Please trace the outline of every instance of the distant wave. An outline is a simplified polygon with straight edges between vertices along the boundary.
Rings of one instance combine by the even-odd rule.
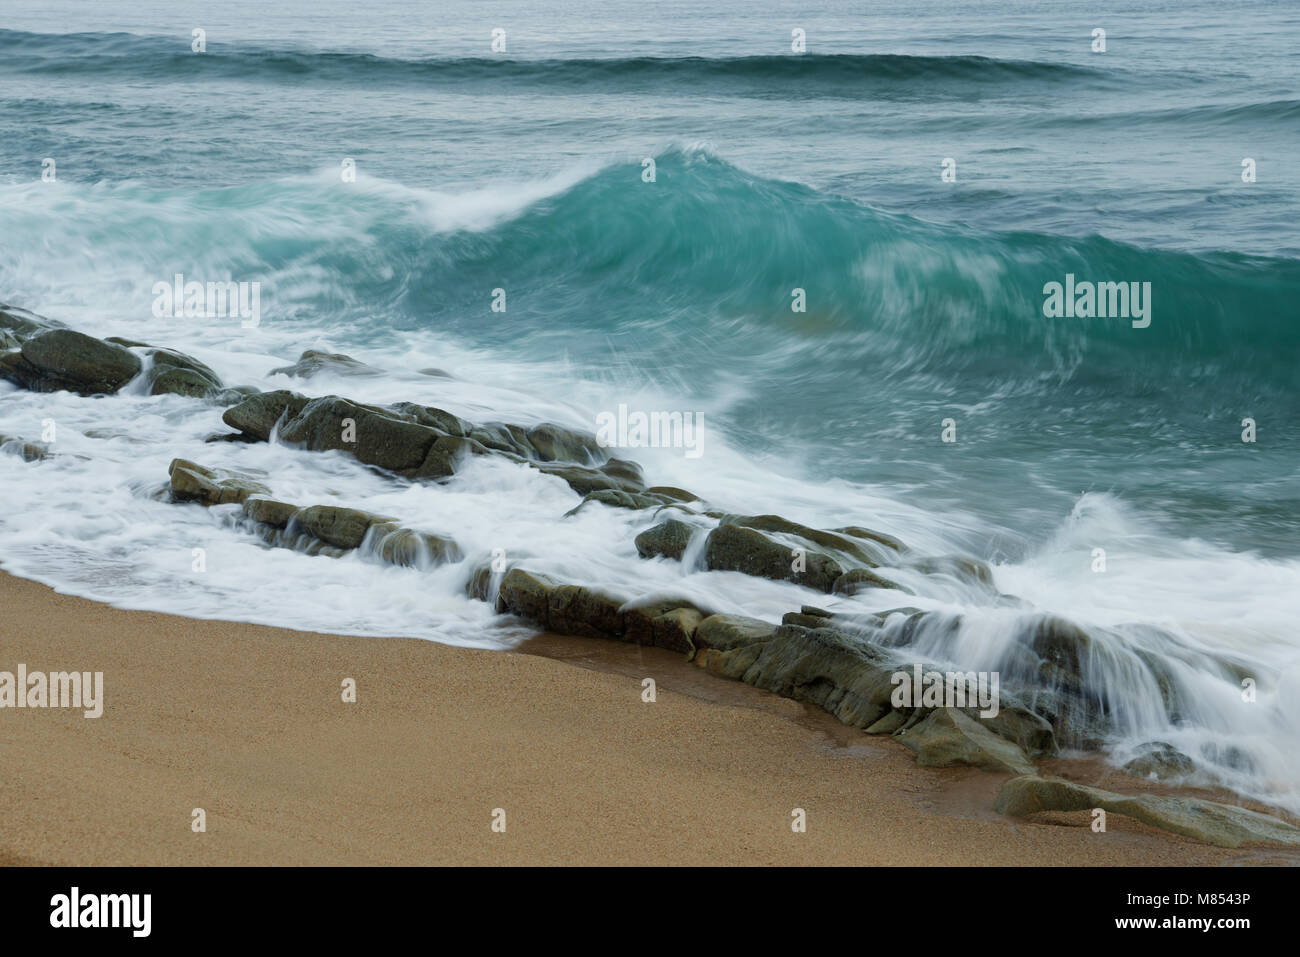
[[[760,55],[721,58],[691,57],[632,57],[561,59],[522,59],[503,57],[400,59],[369,54],[238,48],[211,41],[203,56],[190,53],[188,36],[169,38],[118,33],[51,35],[0,30],[0,70],[55,74],[120,74],[164,77],[207,76],[335,82],[459,85],[502,83],[526,85],[531,89],[578,90],[593,87],[622,90],[644,87],[709,85],[725,87],[728,92],[789,95],[802,86],[823,95],[847,94],[874,86],[1031,83],[1052,84],[1117,82],[1115,72],[1071,64],[1001,59],[975,55],[828,54]]]

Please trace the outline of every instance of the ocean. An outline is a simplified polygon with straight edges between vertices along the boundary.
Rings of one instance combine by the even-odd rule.
[[[1300,183],[1300,9],[1289,3],[1020,4],[711,2],[259,4],[0,2],[0,299],[96,336],[121,336],[187,351],[234,384],[437,406],[474,421],[553,422],[590,431],[618,407],[688,413],[703,425],[697,456],[681,448],[624,449],[654,483],[684,487],[729,513],[780,515],[815,527],[868,526],[930,555],[968,555],[990,562],[1003,603],[962,582],[895,575],[917,595],[878,589],[839,599],[838,611],[913,607],[949,613],[958,626],[919,640],[916,650],[966,669],[999,669],[1028,613],[1053,613],[1088,630],[1116,763],[1154,741],[1169,742],[1196,762],[1195,777],[1300,813]],[[824,597],[794,585],[638,556],[631,542],[648,519],[628,509],[583,508],[565,483],[504,461],[478,460],[443,486],[397,483],[340,455],[203,441],[223,429],[220,406],[137,390],[102,400],[0,387],[0,432],[36,438],[53,426],[63,458],[36,466],[0,455],[0,560],[8,571],[119,606],[353,634],[418,636],[455,644],[510,648],[532,630],[465,596],[473,561],[500,552],[566,579],[622,591],[670,592],[769,621]],[[155,499],[172,458],[265,471],[286,501],[328,500],[404,517],[458,541],[468,561],[422,571],[266,548],[217,510],[169,505]],[[155,314],[156,286],[175,277],[260,284],[259,322]],[[1048,315],[1048,284],[1123,284],[1129,309]],[[349,354],[386,374],[297,380],[270,373],[310,348]],[[1184,703],[1172,712],[1142,661],[1168,662]],[[1242,701],[1242,675],[1257,682],[1257,700]]]

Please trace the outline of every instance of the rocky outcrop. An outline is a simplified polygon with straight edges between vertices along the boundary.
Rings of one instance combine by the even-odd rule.
[[[127,349],[68,329],[50,329],[31,336],[23,341],[19,351],[0,356],[0,376],[28,390],[38,392],[70,391],[85,396],[114,393],[141,372],[141,359]]]
[[[0,307],[0,349],[14,348],[18,351],[0,355],[0,376],[24,388],[39,392],[69,391],[88,396],[115,393],[145,370],[150,395],[167,393],[207,399],[227,399],[237,393],[224,389],[219,376],[203,363],[184,354],[117,337],[101,340],[63,327],[35,315],[7,307]],[[144,350],[145,362],[133,350]]]
[[[690,652],[696,627],[705,617],[705,612],[686,600],[664,599],[644,604],[628,604],[625,599],[597,589],[561,583],[548,576],[514,567],[506,573],[501,581],[496,602],[496,610],[517,615],[546,630],[583,637],[605,638],[661,647],[675,651]],[[471,579],[471,588],[475,587],[475,579]]]
[[[1128,796],[1056,778],[1027,775],[1011,779],[1002,786],[994,809],[1012,817],[1025,817],[1044,811],[1072,812],[1099,809],[1127,816],[1167,831],[1222,847],[1235,848],[1246,844],[1267,843],[1300,848],[1300,829],[1280,819],[1242,808],[1193,798],[1150,795]]]
[[[437,480],[454,475],[469,455],[498,455],[561,478],[581,495],[602,491],[641,493],[646,489],[639,466],[632,462],[605,457],[594,436],[547,424],[528,430],[515,426],[496,424],[474,426],[443,410],[406,402],[386,407],[364,405],[335,395],[312,399],[284,390],[248,396],[225,412],[222,420],[246,437],[266,442],[277,427],[281,441],[297,444],[310,451],[344,451],[366,464],[409,478]]]
[[[272,545],[336,557],[358,549],[390,564],[421,568],[463,560],[459,547],[450,539],[402,526],[396,519],[352,508],[324,505],[301,507],[271,498],[269,488],[247,472],[207,468],[179,458],[171,463],[169,489],[174,502],[194,502],[207,506],[241,504],[241,516],[263,540]]]

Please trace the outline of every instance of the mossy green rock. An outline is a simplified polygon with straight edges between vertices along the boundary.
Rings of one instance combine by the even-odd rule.
[[[113,394],[141,372],[142,366],[140,359],[126,348],[67,329],[50,329],[31,336],[22,342],[20,352],[0,357],[0,375],[27,389],[38,392],[69,391],[82,395]]]
[[[1131,817],[1167,831],[1222,847],[1235,848],[1247,844],[1273,844],[1300,848],[1300,829],[1280,819],[1242,808],[1193,798],[1150,795],[1128,796],[1056,778],[1028,775],[1011,779],[1002,786],[995,807],[998,812],[1015,817],[1023,817],[1043,811],[1078,811],[1098,809]]]
[[[1033,766],[1024,751],[1011,742],[995,734],[976,719],[956,708],[938,708],[914,725],[897,731],[893,737],[916,752],[919,765],[940,767],[963,765],[1016,774],[1031,774]]]

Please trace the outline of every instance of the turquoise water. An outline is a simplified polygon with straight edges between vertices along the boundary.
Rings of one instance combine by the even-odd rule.
[[[85,216],[90,238],[137,252],[141,229],[158,240],[152,274],[222,270],[274,281],[276,321],[347,330],[356,343],[379,347],[394,331],[450,330],[468,345],[579,368],[584,376],[665,388],[688,410],[730,397],[713,422],[736,444],[827,476],[892,485],[936,507],[970,512],[997,527],[985,550],[1010,556],[1054,524],[1081,492],[1111,493],[1173,532],[1275,555],[1294,555],[1299,476],[1297,179],[1288,172],[1300,143],[1298,12],[1287,4],[1156,4],[1139,14],[1104,6],[1084,17],[1061,5],[973,4],[954,15],[945,5],[826,5],[818,17],[795,5],[599,4],[368,5],[362,10],[232,3],[216,14],[199,6],[54,4],[6,9],[0,39],[0,167],[13,187],[31,181],[48,155],[83,207],[60,212],[31,200],[5,205],[6,242],[23,249],[53,233],[48,216]],[[573,184],[486,230],[434,231],[402,194],[358,196],[296,181],[352,157],[363,177],[450,194],[564,176]],[[1070,271],[1081,279],[1152,282],[1153,323],[1141,331],[1119,320],[1044,319],[1041,287]],[[47,312],[72,293],[76,278],[5,257],[0,281],[8,298]],[[173,224],[141,221],[150,198],[193,207]],[[479,308],[487,291],[505,283],[512,294],[508,323]],[[123,283],[103,305],[128,317],[148,291]],[[941,419],[958,420],[959,442],[938,443]],[[1241,418],[1257,419],[1260,441],[1243,446]],[[808,53],[791,55],[790,31],[806,30]],[[807,289],[807,313],[790,312],[792,288]],[[207,29],[207,53],[190,52],[193,27]],[[657,183],[640,182],[645,156],[657,158]],[[940,182],[943,158],[957,159],[957,182]],[[1242,183],[1240,161],[1256,159],[1258,182]],[[506,54],[491,52],[492,28],[506,29]],[[1106,53],[1091,52],[1095,26],[1108,30]],[[311,234],[314,217],[332,218],[340,229]],[[83,264],[95,284],[115,265]]]
[[[993,671],[1030,612],[1058,613],[1084,626],[1117,665],[1103,676],[1119,759],[1150,740],[1172,741],[1195,759],[1203,779],[1300,809],[1300,324],[1300,180],[1300,9],[1285,3],[1156,2],[1135,13],[1122,4],[900,3],[658,3],[221,4],[0,3],[0,298],[91,332],[161,343],[198,355],[230,383],[439,405],[473,421],[554,422],[594,430],[597,416],[620,406],[695,413],[708,425],[702,456],[633,450],[651,481],[687,487],[728,511],[781,514],[818,527],[865,525],[900,537],[923,554],[971,553],[993,563],[998,588],[1026,602],[1010,611],[977,591],[916,578],[917,596],[874,591],[842,603],[872,611],[908,604],[959,616],[961,624],[927,655]],[[790,585],[639,559],[631,544],[645,517],[603,508],[561,523],[573,492],[529,470],[481,462],[440,488],[399,488],[350,462],[274,446],[206,445],[221,411],[175,397],[129,393],[102,402],[0,389],[0,432],[32,437],[52,417],[76,459],[33,467],[1,455],[0,558],[9,570],[117,604],[364,634],[413,634],[461,644],[510,645],[525,632],[465,597],[467,569],[499,547],[565,579],[621,590],[672,589],[723,610],[769,618],[822,598]],[[264,468],[291,502],[324,498],[399,515],[462,544],[465,564],[417,573],[260,549],[206,513],[149,499],[175,454],[216,465]],[[155,316],[153,286],[174,277],[261,282],[261,325]],[[1079,281],[1149,284],[1149,319],[1045,316],[1045,285]],[[349,353],[389,372],[385,377],[302,383],[271,372],[308,347]],[[1176,660],[1189,711],[1167,715],[1137,653]],[[1259,678],[1260,707],[1244,709],[1224,661]],[[212,552],[207,578],[176,583],[197,541]],[[191,52],[192,29],[206,30],[207,52]],[[791,30],[806,31],[807,52],[791,52]],[[409,374],[425,366],[449,370],[450,380]],[[1110,555],[1107,574],[1093,570],[1096,548]],[[1106,52],[1092,52],[1094,28],[1106,30]]]

